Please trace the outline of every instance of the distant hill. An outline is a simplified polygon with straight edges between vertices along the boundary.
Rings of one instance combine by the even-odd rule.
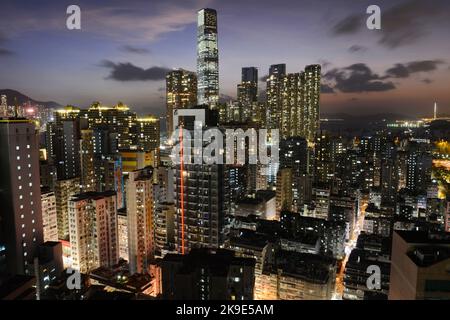
[[[15,98],[17,99],[17,103],[20,105],[29,101],[33,104],[43,105],[44,107],[49,108],[58,108],[62,106],[58,103],[53,101],[38,101],[31,98],[15,90],[9,89],[0,89],[0,95],[5,95],[7,96],[8,104],[10,105],[14,104]]]

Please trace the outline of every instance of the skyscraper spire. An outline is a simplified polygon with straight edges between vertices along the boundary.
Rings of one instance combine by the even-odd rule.
[[[198,11],[197,42],[197,75],[198,79],[197,86],[198,86],[197,95],[198,104],[206,104],[213,108],[218,104],[219,96],[219,71],[217,35],[217,12],[213,9],[206,8]]]
[[[436,120],[437,118],[437,102],[435,102],[434,105],[434,115],[433,119]]]

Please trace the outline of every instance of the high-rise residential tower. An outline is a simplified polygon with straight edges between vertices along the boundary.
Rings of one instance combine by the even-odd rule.
[[[0,201],[1,205],[0,214],[0,273],[15,274],[31,274],[34,258],[37,253],[37,248],[43,241],[43,233],[39,169],[39,151],[38,140],[34,123],[32,121],[19,118],[0,118]]]
[[[307,139],[309,143],[314,143],[316,135],[319,129],[320,121],[320,112],[319,108],[320,102],[320,92],[321,70],[321,65],[308,65],[305,69],[302,89],[303,87],[303,101],[300,121],[303,132],[301,135]]]
[[[240,115],[241,121],[246,121],[249,119],[254,117],[254,108],[255,110],[257,105],[258,83],[258,69],[255,67],[246,67],[242,69],[242,74],[241,83],[237,87],[237,97],[240,110]]]
[[[218,48],[217,25],[217,12],[213,9],[206,8],[198,11],[197,38],[197,69],[198,85],[197,96],[198,104],[202,105],[203,104],[209,105],[211,108],[215,108],[218,103],[219,97],[219,61]]]
[[[68,201],[69,211],[69,219],[70,241],[73,263],[73,268],[83,273],[88,272],[100,266],[110,267],[117,263],[119,258],[119,253],[117,223],[117,215],[116,196],[114,191],[107,191],[102,193],[96,192],[89,192],[75,195]]]
[[[195,73],[187,70],[180,69],[169,72],[166,76],[166,100],[167,122],[167,128],[168,138],[170,138],[173,131],[173,112],[179,109],[183,109],[195,106],[197,103],[197,77]]]
[[[281,119],[282,101],[281,89],[282,81],[286,74],[286,64],[278,64],[276,65],[271,65],[269,71],[269,76],[266,81],[267,85],[266,91],[267,97],[267,116],[267,125],[268,129],[274,129],[279,128]]]
[[[187,253],[191,248],[206,247],[218,248],[223,244],[225,216],[230,207],[229,202],[229,183],[224,164],[205,164],[181,163],[175,167],[174,176],[175,198],[175,235],[176,247],[179,253]],[[184,130],[190,131],[192,137],[194,128],[195,115],[205,112],[202,130],[217,128],[218,118],[218,111],[206,108],[189,109],[175,121],[175,129],[182,125]],[[183,140],[183,146],[191,141]]]
[[[139,273],[145,273],[148,269],[150,260],[154,255],[154,234],[153,211],[153,167],[147,167],[129,173],[129,177],[126,184],[127,212],[128,243],[130,270],[130,274]]]

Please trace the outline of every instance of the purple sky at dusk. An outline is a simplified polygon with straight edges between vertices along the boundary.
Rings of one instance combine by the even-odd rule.
[[[163,76],[166,70],[174,68],[196,69],[196,11],[204,6],[218,10],[219,36],[220,94],[235,97],[237,84],[240,80],[241,67],[257,66],[260,78],[266,75],[270,64],[287,63],[287,72],[299,72],[306,64],[321,63],[323,67],[323,79],[324,91],[321,97],[321,111],[328,113],[349,112],[359,114],[386,112],[414,115],[431,115],[434,101],[438,102],[440,112],[450,114],[450,2],[445,0],[320,0],[157,0],[73,0],[45,1],[1,0],[2,16],[0,20],[0,89],[15,89],[37,100],[53,100],[63,104],[73,104],[84,108],[97,99],[109,105],[122,100],[140,113],[155,113],[161,115],[165,112],[165,85]],[[382,30],[367,30],[366,25],[366,8],[372,4],[380,5],[382,12]],[[66,30],[66,7],[74,3],[81,7],[81,30]],[[135,75],[131,80],[114,76],[120,67]],[[265,83],[260,82],[260,89],[265,89]]]

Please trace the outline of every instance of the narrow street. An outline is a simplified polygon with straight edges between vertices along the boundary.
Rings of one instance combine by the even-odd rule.
[[[356,246],[358,237],[360,233],[363,228],[365,213],[368,204],[366,199],[361,201],[360,211],[356,223],[355,221],[355,226],[351,235],[345,246],[345,258],[343,259],[341,267],[339,271],[336,275],[336,282],[335,293],[333,299],[336,300],[342,300],[344,289],[344,276],[345,266],[347,262],[351,252]]]

